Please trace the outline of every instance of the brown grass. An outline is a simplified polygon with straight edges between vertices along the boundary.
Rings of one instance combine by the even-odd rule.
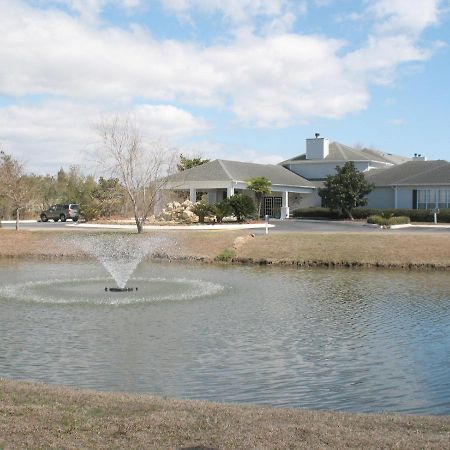
[[[146,395],[138,395],[115,393],[105,393],[4,380],[0,380],[0,448],[11,449],[75,449],[86,448],[105,449],[120,448],[165,449],[209,448],[214,449],[268,449],[365,448],[440,449],[447,448],[450,441],[450,418],[446,417],[356,414],[268,408],[168,399]]]
[[[238,252],[238,257],[244,260],[248,259],[257,261],[266,260],[272,263],[292,263],[296,264],[357,266],[404,267],[425,267],[450,268],[450,235],[406,234],[378,234],[356,233],[348,234],[340,233],[332,234],[302,233],[276,234],[265,236],[258,236],[248,241]]]
[[[450,269],[450,234],[435,235],[423,233],[419,234],[331,233],[271,233],[267,235],[257,235],[253,237],[249,231],[180,231],[151,232],[144,235],[166,235],[174,238],[174,244],[167,248],[165,257],[181,259],[193,259],[210,262],[226,249],[236,251],[236,262],[248,262],[276,264],[349,266]],[[69,231],[52,233],[36,231],[26,231],[0,230],[0,257],[57,257],[80,256],[76,248],[64,244],[62,237],[68,235]]]

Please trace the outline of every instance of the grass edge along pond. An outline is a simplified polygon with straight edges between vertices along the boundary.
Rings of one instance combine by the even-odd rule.
[[[250,232],[235,231],[159,231],[146,234],[142,237],[163,235],[173,239],[173,245],[164,250],[164,257],[175,259],[214,262],[232,261],[238,263],[291,265],[304,266],[427,269],[450,270],[450,233],[431,234],[423,233],[302,233],[274,233],[267,235],[255,235]],[[68,231],[56,232],[0,230],[0,257],[41,257],[45,258],[66,257],[80,257],[80,250],[64,243],[63,236],[76,236],[78,232]]]
[[[450,416],[418,416],[383,414],[365,414],[324,411],[312,411],[229,404],[222,404],[199,401],[171,399],[147,395],[101,392],[57,386],[0,379],[0,448],[94,448],[98,449],[115,448],[146,448],[150,449],[199,448],[209,449],[254,448],[264,449],[281,448],[380,448],[437,449],[446,448],[450,439]]]

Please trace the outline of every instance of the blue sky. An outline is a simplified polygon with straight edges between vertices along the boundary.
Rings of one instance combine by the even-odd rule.
[[[93,172],[91,161],[98,142],[95,125],[105,118],[117,115],[131,117],[143,131],[145,139],[162,138],[180,153],[195,156],[267,163],[276,163],[304,152],[305,139],[317,132],[333,141],[349,145],[365,146],[400,155],[424,154],[429,159],[450,159],[450,35],[449,30],[450,0],[138,0],[0,0],[0,144],[2,149],[24,162],[28,171],[53,174],[60,168],[78,164],[86,172]]]

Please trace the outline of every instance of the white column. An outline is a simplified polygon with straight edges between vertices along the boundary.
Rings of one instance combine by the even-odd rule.
[[[228,198],[234,195],[234,192],[235,190],[234,186],[229,186],[231,187],[227,187],[227,198]]]
[[[287,192],[282,192],[282,200],[281,215],[281,219],[283,220],[287,218],[289,218],[289,201],[288,197],[289,193],[286,191]]]
[[[190,188],[190,201],[194,203],[196,202],[196,188]]]

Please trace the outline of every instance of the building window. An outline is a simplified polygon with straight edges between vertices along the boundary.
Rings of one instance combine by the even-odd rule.
[[[416,198],[417,200],[416,208],[419,209],[450,208],[450,190],[423,189],[421,190],[417,190]]]

